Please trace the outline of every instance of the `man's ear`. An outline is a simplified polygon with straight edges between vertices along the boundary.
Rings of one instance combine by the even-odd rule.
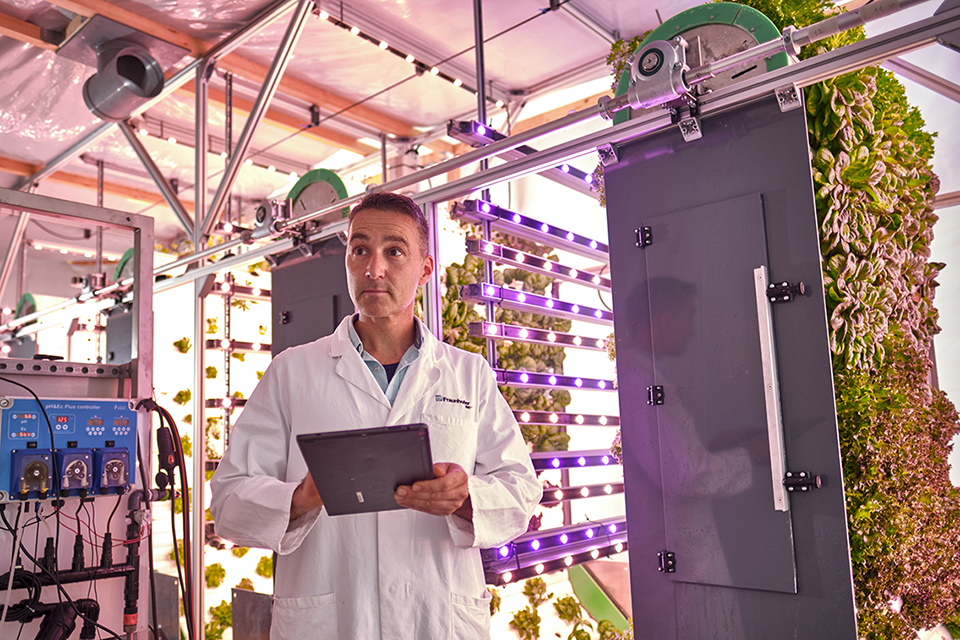
[[[431,278],[434,271],[434,259],[432,255],[427,255],[422,266],[422,273],[419,281],[419,285],[424,285]]]

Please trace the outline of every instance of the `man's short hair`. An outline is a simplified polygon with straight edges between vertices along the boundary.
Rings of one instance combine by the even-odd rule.
[[[373,192],[363,197],[354,207],[351,211],[348,218],[350,225],[359,213],[365,210],[375,210],[396,212],[412,218],[418,228],[418,244],[422,257],[426,257],[428,250],[428,225],[426,217],[420,208],[413,199],[405,195],[389,192]]]

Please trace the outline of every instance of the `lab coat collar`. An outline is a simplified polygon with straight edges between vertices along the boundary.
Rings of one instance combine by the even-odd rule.
[[[392,409],[383,392],[353,345],[349,335],[349,327],[352,320],[352,316],[346,316],[331,336],[329,351],[330,357],[339,358],[335,371],[340,376],[390,409],[391,418],[387,424],[399,424],[393,422],[393,416],[399,418],[407,414],[416,403],[438,384],[440,375],[437,363],[443,356],[440,343],[418,318],[415,318],[422,341],[419,358],[411,364]]]

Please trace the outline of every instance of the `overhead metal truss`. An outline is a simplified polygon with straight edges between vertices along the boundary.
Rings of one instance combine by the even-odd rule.
[[[715,114],[749,103],[786,86],[802,87],[933,44],[960,30],[960,6],[952,6],[931,17],[799,63],[740,82],[699,98],[701,117]],[[674,125],[669,112],[661,109],[636,114],[630,121],[539,150],[495,167],[418,193],[414,196],[431,219],[429,242],[434,251],[438,248],[438,205],[490,186],[540,172],[593,152],[598,148],[652,135]],[[151,271],[139,265],[138,277],[113,284],[91,294],[102,301],[86,304],[116,304],[113,298],[132,286],[143,287],[155,277],[196,262],[196,268],[152,285],[155,292],[197,282],[202,278],[252,263],[266,255],[292,250],[303,239],[290,236],[307,221],[318,220],[329,223],[304,240],[311,243],[339,234],[346,228],[339,211],[363,197],[359,194],[277,224],[282,236],[247,245],[240,237],[202,250]],[[212,64],[298,4],[293,0],[282,0],[200,59],[195,60],[169,80],[161,96],[141,107],[142,112],[192,79],[197,79],[196,218],[191,230],[185,215],[180,222],[192,232],[196,247],[202,246],[203,232],[209,230],[230,183],[226,178],[209,209],[206,203],[206,109],[205,75]],[[512,151],[525,144],[591,120],[601,115],[600,107],[591,107],[381,185],[379,190],[400,190],[449,172]],[[37,172],[16,185],[20,191],[50,175],[112,131],[113,123],[104,123]],[[439,284],[433,279],[425,292],[427,326],[439,336],[441,324]],[[1,325],[0,332],[30,332],[22,327],[64,307],[83,306],[79,297]],[[194,540],[204,539],[202,491],[194,491]],[[194,620],[203,621],[202,585],[196,584]],[[197,284],[196,335],[203,337],[203,308]],[[287,35],[294,34],[309,2],[301,0]],[[0,277],[0,286],[19,250],[12,245]],[[234,252],[213,264],[202,265],[205,258]],[[202,414],[193,420],[202,443]],[[265,91],[258,102],[264,109],[272,92]],[[195,559],[195,575],[202,575],[203,559]],[[275,65],[278,76],[284,62],[278,56]],[[196,375],[196,384],[203,385],[202,376]],[[239,147],[234,160],[243,159]],[[198,360],[197,372],[202,371],[202,360]],[[293,47],[284,47],[286,58]],[[163,193],[162,181],[154,177]],[[202,466],[195,471],[202,477]]]

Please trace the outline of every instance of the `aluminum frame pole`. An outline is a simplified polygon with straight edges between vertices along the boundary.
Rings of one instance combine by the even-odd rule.
[[[252,139],[268,108],[290,59],[290,55],[296,46],[314,6],[313,0],[300,0],[292,17],[253,107],[231,157],[219,187],[203,220],[201,231],[202,236],[208,235],[225,200],[227,198],[241,167]]]
[[[428,220],[428,254],[434,257],[434,274],[424,286],[423,293],[424,312],[427,326],[436,338],[442,340],[443,330],[442,308],[440,304],[439,262],[439,215],[437,203],[430,202],[424,205],[424,213]]]
[[[131,115],[137,115],[146,111],[166,98],[193,78],[196,67],[204,61],[215,61],[241,46],[261,29],[267,26],[279,18],[290,9],[297,0],[280,0],[257,16],[248,24],[210,49],[205,55],[195,59],[166,82],[162,91],[158,96],[140,105]],[[101,122],[85,136],[31,176],[23,178],[13,188],[22,191],[31,185],[51,175],[70,162],[79,154],[86,150],[112,131],[115,122]]]
[[[16,224],[2,268],[0,272],[0,298],[1,300],[13,268],[14,264],[20,256],[26,229],[30,219],[30,212],[21,212]]]
[[[129,122],[118,123],[118,127],[124,135],[152,179],[161,195],[167,203],[188,235],[193,236],[193,220],[154,161]]]

